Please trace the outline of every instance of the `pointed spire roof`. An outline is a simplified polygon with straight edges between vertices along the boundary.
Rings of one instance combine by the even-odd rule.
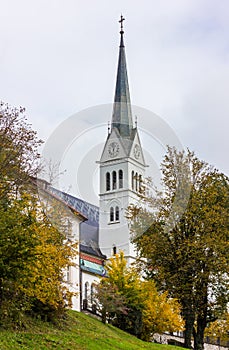
[[[119,51],[118,68],[116,84],[114,103],[113,107],[112,124],[112,128],[116,127],[119,131],[121,137],[130,137],[133,126],[130,97],[127,73],[125,51],[123,35],[124,34],[123,27],[123,21],[125,20],[121,14],[120,24],[121,22],[121,29],[120,34],[121,34]]]

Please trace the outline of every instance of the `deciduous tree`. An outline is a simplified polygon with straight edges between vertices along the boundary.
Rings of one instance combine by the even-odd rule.
[[[211,337],[209,338],[218,339],[228,342],[229,340],[229,314],[227,311],[225,314],[221,316],[221,318],[209,324],[210,325],[206,328],[205,335]]]
[[[181,331],[184,329],[184,322],[181,316],[181,307],[176,299],[168,298],[168,292],[158,293],[155,284],[152,280],[142,282],[142,291],[144,295],[143,310],[143,327],[141,337],[143,339],[149,341],[155,333],[162,333],[168,331],[170,332]]]
[[[47,319],[53,319],[60,316],[64,313],[66,306],[71,306],[71,301],[72,293],[69,292],[64,283],[64,269],[71,264],[76,253],[76,243],[69,242],[66,238],[66,233],[50,224],[50,223],[38,202],[38,198],[29,194],[23,194],[20,199],[12,199],[6,208],[0,207],[0,273],[1,277],[0,284],[0,319],[1,323],[12,321],[16,324],[20,324],[24,314],[29,312],[34,315],[39,315]],[[61,216],[61,221],[65,219],[63,211],[56,207]]]
[[[166,293],[158,293],[155,284],[151,281],[143,281],[138,271],[135,267],[128,267],[122,251],[119,256],[117,253],[110,261],[107,266],[108,272],[108,277],[103,278],[98,286],[99,294],[97,294],[98,299],[103,309],[110,312],[110,318],[113,318],[113,324],[124,330],[134,334],[144,340],[149,341],[155,332],[170,330],[177,331],[183,329],[183,321],[180,315],[180,306],[176,300],[168,298]]]
[[[185,320],[185,346],[190,348],[192,334],[194,338],[194,346],[196,350],[203,350],[203,343],[204,331],[208,322],[213,321],[225,310],[228,300],[229,254],[229,209],[229,186],[227,177],[197,158],[189,149],[186,153],[177,151],[173,148],[169,148],[162,164],[162,177],[163,192],[158,192],[156,196],[144,198],[151,210],[147,212],[143,206],[132,211],[132,225],[133,237],[141,257],[145,258],[145,270],[149,277],[155,280],[160,291],[167,290],[170,296],[178,299],[182,306],[182,313]]]
[[[28,185],[30,181],[30,177],[32,176],[36,177],[39,170],[39,161],[40,157],[39,150],[42,141],[38,139],[37,134],[27,122],[24,108],[13,108],[2,102],[0,104],[0,199],[3,200],[8,195],[17,194],[18,190]]]
[[[0,108],[0,322],[5,324],[7,320],[18,324],[26,311],[41,315],[47,318],[51,318],[58,313],[62,313],[66,305],[70,305],[71,295],[63,284],[64,280],[63,269],[67,266],[72,264],[72,259],[76,252],[76,246],[66,238],[68,218],[59,201],[52,202],[45,212],[39,204],[39,199],[32,178],[36,177],[39,167],[39,154],[38,150],[41,142],[26,120],[23,108],[12,108],[5,104],[1,103]],[[50,211],[55,214],[55,225],[51,224],[48,218]]]

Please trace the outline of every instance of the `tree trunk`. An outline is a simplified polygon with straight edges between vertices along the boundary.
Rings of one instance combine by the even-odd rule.
[[[197,324],[196,328],[197,329],[193,328],[194,343],[194,349],[197,350],[203,350],[204,348],[204,333],[207,323],[207,307],[208,303],[207,292],[207,283],[203,283],[199,288],[201,288],[202,292],[203,293],[201,302],[199,304],[197,318]]]
[[[103,308],[102,311],[102,323],[106,324],[107,318],[107,314],[106,309]]]
[[[194,322],[195,320],[195,316],[192,310],[186,309],[187,310],[183,310],[183,317],[185,321],[184,341],[184,347],[189,348],[191,349],[192,347],[191,343],[193,331]]]
[[[0,280],[0,310],[1,312],[1,308],[3,299],[3,285],[1,277]],[[1,322],[1,315],[0,317],[0,324]]]
[[[194,344],[194,349],[197,350],[203,350],[204,348],[204,331],[206,327],[206,318],[205,313],[203,316],[199,315],[197,319],[197,330],[194,329],[196,328],[193,328]]]

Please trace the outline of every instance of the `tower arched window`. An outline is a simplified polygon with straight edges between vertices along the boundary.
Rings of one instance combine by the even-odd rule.
[[[114,209],[112,206],[110,209],[110,222],[114,222]]]
[[[117,176],[116,171],[113,171],[112,174],[112,188],[113,190],[117,189]]]
[[[134,171],[132,171],[131,176],[132,191],[133,189],[134,191]]]
[[[123,188],[123,170],[119,170],[119,187],[120,189]]]
[[[115,221],[119,221],[119,208],[117,205],[115,208]]]
[[[142,175],[139,175],[139,192],[142,192],[143,191],[142,186]]]
[[[110,178],[110,174],[108,171],[106,174],[106,191],[109,191],[111,189]]]
[[[138,191],[138,175],[136,171],[135,176],[135,190]]]

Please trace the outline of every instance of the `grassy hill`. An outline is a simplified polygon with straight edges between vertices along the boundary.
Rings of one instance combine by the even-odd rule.
[[[177,350],[178,348],[171,346],[150,343],[146,343],[110,325],[105,325],[96,319],[81,313],[70,311],[69,314],[69,318],[61,328],[58,328],[53,325],[39,321],[32,321],[26,331],[14,332],[7,330],[0,330],[0,349],[3,350],[42,350],[49,349],[70,350],[74,350],[78,349],[83,350],[108,350],[112,349],[135,350],[145,349],[152,350]]]

